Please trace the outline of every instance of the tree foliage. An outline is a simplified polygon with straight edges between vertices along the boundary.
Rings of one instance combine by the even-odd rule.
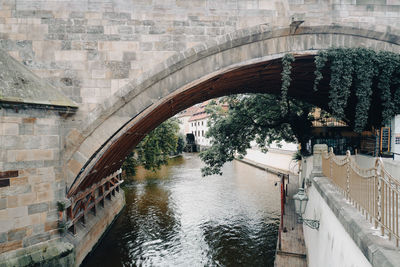
[[[316,69],[314,73],[315,74],[315,78],[313,87],[314,91],[316,91],[318,90],[318,86],[321,80],[323,79],[322,70],[325,66],[327,61],[328,61],[328,54],[325,50],[321,50],[315,58],[315,61]]]
[[[146,169],[155,171],[163,165],[167,164],[167,161],[170,155],[175,153],[177,151],[179,136],[178,138],[179,124],[175,118],[171,118],[161,124],[146,136],[139,144],[136,148],[126,159],[122,166],[122,168],[128,176],[135,174],[137,166],[141,165]]]
[[[345,112],[349,104],[349,99],[353,94],[355,99],[354,118],[353,127],[356,132],[360,132],[369,124],[379,126],[389,121],[391,117],[400,112],[400,87],[400,56],[394,53],[383,51],[377,52],[373,50],[364,48],[334,48],[319,52],[315,59],[316,68],[315,73],[314,90],[317,91],[319,83],[323,78],[323,69],[330,68],[330,77],[326,77],[329,81],[330,88],[329,93],[329,107],[335,117],[340,118],[345,118]],[[371,114],[371,105],[373,100],[373,96],[378,96],[379,101],[375,101],[380,108],[381,114]],[[376,117],[381,116],[373,122],[371,117]]]
[[[365,127],[367,123],[368,118],[368,114],[370,107],[371,103],[372,89],[373,77],[376,73],[376,68],[363,68],[367,65],[371,57],[372,58],[374,53],[370,50],[363,49],[357,52],[361,56],[354,56],[354,73],[355,71],[354,78],[355,89],[355,94],[358,100],[356,106],[356,111],[355,117],[354,128],[358,131],[362,131]]]
[[[233,160],[236,154],[243,156],[250,147],[250,142],[254,140],[265,151],[269,143],[284,140],[289,142],[298,141],[303,149],[311,136],[312,119],[310,115],[311,105],[290,99],[287,94],[291,84],[291,65],[296,59],[289,54],[282,57],[281,90],[281,95],[277,96],[257,94],[253,95],[231,96],[226,99],[230,108],[226,114],[220,112],[216,106],[209,107],[208,111],[211,115],[211,126],[207,134],[211,141],[212,147],[199,155],[207,165],[202,169],[203,175],[221,173],[221,168],[225,162]],[[344,119],[350,114],[350,123],[356,132],[360,132],[368,126],[380,126],[385,123],[396,114],[400,114],[400,56],[394,53],[386,52],[377,52],[371,49],[359,48],[333,48],[319,52],[315,58],[315,78],[313,86],[314,91],[318,91],[320,83],[324,78],[329,83],[328,102],[329,111],[335,118]],[[324,73],[330,73],[330,77],[324,77]],[[375,110],[380,110],[382,114],[376,114]]]
[[[179,135],[178,137],[176,149],[174,154],[180,154],[184,151],[185,145],[185,139],[184,135],[180,134]]]
[[[221,169],[224,163],[228,161],[232,161],[237,153],[242,156],[246,154],[246,150],[250,147],[250,142],[254,140],[265,151],[272,142],[279,142],[283,140],[290,142],[300,142],[305,149],[305,144],[309,139],[311,132],[311,123],[313,119],[309,114],[313,107],[308,104],[293,100],[289,98],[286,102],[288,106],[288,113],[283,113],[279,104],[281,100],[279,96],[264,94],[252,94],[248,95],[238,95],[226,97],[224,101],[228,103],[229,107],[228,111],[223,111],[214,101],[205,109],[211,114],[209,124],[210,127],[206,136],[211,138],[211,147],[207,150],[200,153],[200,157],[207,164],[202,170],[203,175],[221,174]]]
[[[291,82],[291,71],[292,67],[291,65],[295,60],[294,56],[291,54],[286,54],[282,59],[282,75],[281,81],[282,79],[281,94],[281,110],[285,115],[288,111],[288,92]]]

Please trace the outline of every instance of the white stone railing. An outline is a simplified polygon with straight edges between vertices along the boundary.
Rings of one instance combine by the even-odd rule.
[[[400,205],[399,201],[400,189],[400,185],[399,181],[392,177],[385,169],[381,159],[376,159],[374,167],[367,169],[360,168],[351,157],[348,150],[345,157],[340,158],[335,156],[331,147],[329,153],[325,152],[322,156],[322,171],[324,175],[332,180],[337,185],[348,201],[349,201],[361,212],[365,215],[367,220],[374,223],[376,229],[380,227],[382,235],[387,235],[390,241],[393,237],[396,241],[396,246],[399,247],[399,211]]]

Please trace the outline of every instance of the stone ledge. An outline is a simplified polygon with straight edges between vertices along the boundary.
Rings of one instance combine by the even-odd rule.
[[[373,225],[369,223],[359,211],[346,201],[345,197],[338,191],[336,186],[326,177],[313,177],[313,185],[339,220],[346,231],[354,241],[361,251],[371,264],[373,266],[379,267],[390,266],[399,266],[400,258],[400,248],[397,248],[394,243],[379,235],[379,230],[373,229]]]
[[[23,248],[13,251],[6,253],[0,254],[0,267],[9,267],[13,266],[17,267],[30,266],[74,266],[75,256],[74,250],[74,246],[70,243],[60,241],[60,239],[56,239],[51,241],[41,243],[27,248]]]
[[[19,62],[12,57],[5,51],[0,49],[0,74],[2,78],[0,81],[0,85],[2,89],[0,93],[0,107],[12,107],[15,105],[23,105],[42,108],[45,107],[45,109],[51,108],[73,112],[78,108],[78,105],[59,91],[49,83],[35,74],[24,65]]]
[[[254,167],[262,170],[276,175],[285,174],[289,175],[291,173],[287,170],[285,170],[270,166],[260,163],[254,161],[249,159],[243,158],[238,158],[238,157],[234,159]]]

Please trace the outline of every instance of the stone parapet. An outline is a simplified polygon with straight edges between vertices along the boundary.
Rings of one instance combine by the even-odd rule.
[[[385,237],[380,236],[380,229],[374,229],[372,224],[367,221],[360,211],[359,211],[346,201],[345,197],[340,193],[335,185],[326,177],[315,177],[313,180],[313,185],[323,199],[340,222],[342,226],[372,266],[380,267],[385,266],[399,266],[400,258],[400,249],[397,248],[394,241],[390,241]],[[321,225],[328,222],[321,221]],[[334,237],[331,237],[333,243]]]

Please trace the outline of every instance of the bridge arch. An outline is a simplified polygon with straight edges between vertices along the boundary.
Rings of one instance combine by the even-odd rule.
[[[381,31],[373,27],[358,28],[344,25],[310,26],[297,28],[289,27],[271,27],[266,25],[259,26],[237,31],[176,54],[137,80],[122,88],[85,118],[80,126],[72,129],[66,137],[65,162],[69,197],[99,181],[119,169],[125,157],[140,141],[146,134],[166,119],[184,109],[204,100],[228,94],[250,92],[280,93],[280,81],[281,57],[286,53],[293,53],[297,58],[293,67],[293,82],[288,94],[301,99],[306,99],[315,104],[325,108],[327,97],[327,85],[316,94],[312,91],[313,73],[314,69],[313,58],[317,51],[335,47],[363,47],[400,53],[400,34]]]

